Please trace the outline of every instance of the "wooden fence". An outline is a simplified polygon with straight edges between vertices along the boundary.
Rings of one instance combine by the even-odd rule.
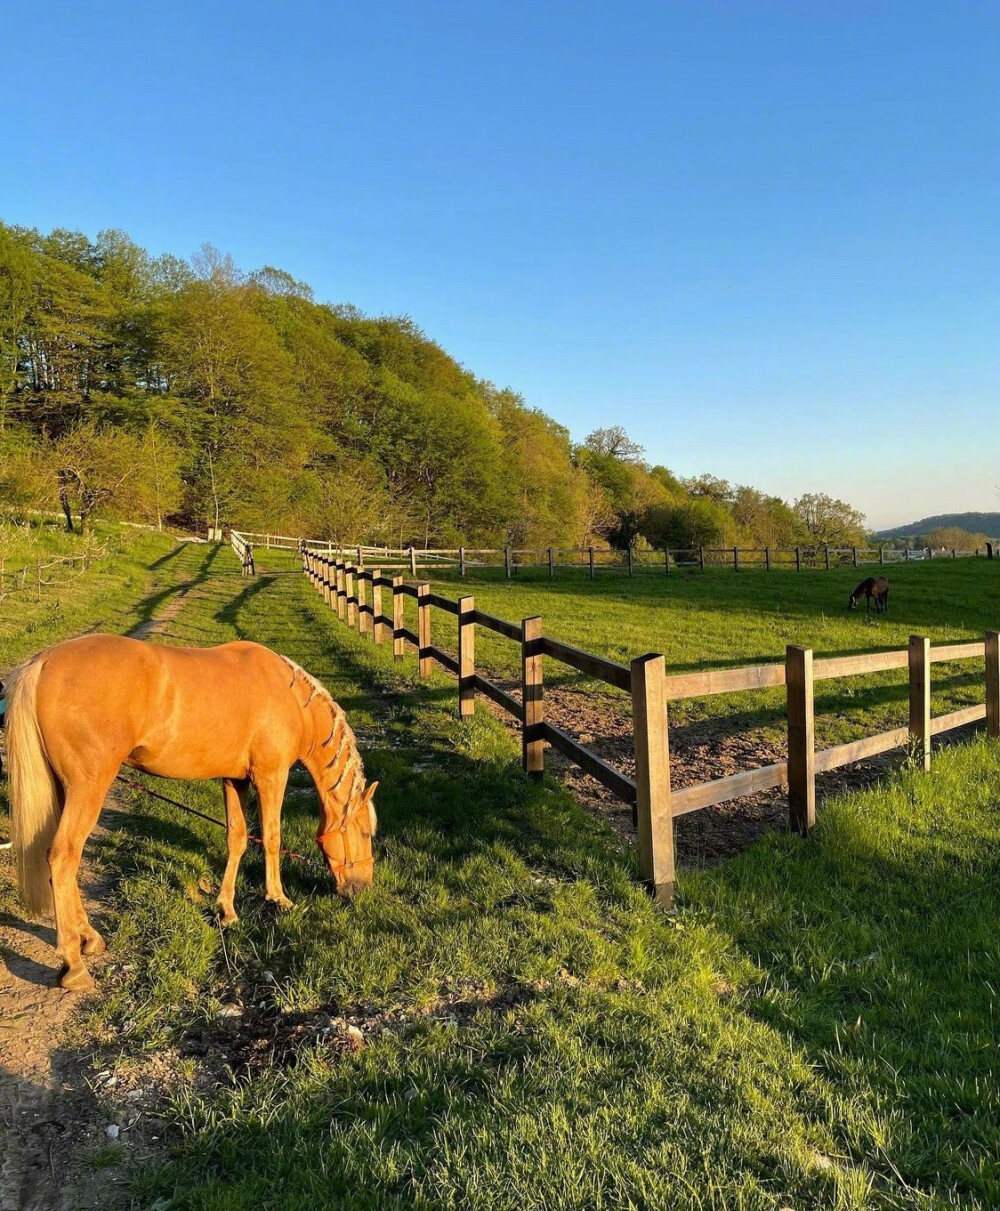
[[[14,593],[35,592],[35,601],[40,601],[43,590],[64,584],[79,567],[78,575],[88,571],[93,560],[101,558],[107,553],[103,547],[93,550],[88,548],[80,555],[53,558],[44,562],[40,560],[13,568],[7,567],[5,559],[0,557],[0,601]],[[57,568],[65,575],[47,575]]]
[[[469,569],[502,568],[509,580],[521,569],[546,569],[551,578],[561,569],[585,570],[593,579],[603,570],[630,575],[651,574],[667,575],[682,570],[728,568],[734,571],[825,570],[848,566],[882,566],[917,561],[982,557],[993,558],[994,546],[974,550],[921,548],[912,550],[882,547],[707,548],[655,550],[617,550],[602,548],[512,548],[488,549],[472,548],[436,549],[375,547],[363,545],[339,546],[322,540],[302,539],[288,536],[231,531],[241,543],[273,549],[311,550],[353,561],[359,566],[368,562],[384,568],[407,568],[415,579],[422,568],[454,568],[463,578]]]
[[[391,642],[396,660],[415,648],[420,676],[427,676],[435,664],[457,676],[460,716],[471,717],[476,695],[481,693],[520,723],[523,767],[530,776],[542,776],[546,743],[560,752],[633,808],[637,827],[640,873],[661,903],[672,903],[675,874],[673,820],[680,815],[777,787],[787,787],[791,828],[805,835],[815,822],[815,775],[909,744],[925,769],[930,769],[931,737],[985,718],[989,736],[1000,738],[1000,633],[991,630],[982,641],[932,647],[927,637],[911,637],[908,649],[815,660],[810,649],[790,644],[784,663],[668,675],[662,654],[646,654],[624,665],[544,635],[542,617],[529,617],[516,624],[476,609],[473,595],[452,599],[433,592],[428,582],[407,583],[402,576],[306,548],[301,553],[303,572],[337,617],[377,644]],[[785,685],[788,729],[788,760],[678,790],[671,790],[668,703],[682,699]],[[630,778],[544,718],[544,659],[556,660],[631,695],[635,778]],[[814,684],[820,680],[868,674],[905,667],[909,673],[909,726],[816,752],[814,725]],[[986,702],[934,718],[930,714],[932,664],[960,660],[984,661]],[[476,627],[495,632],[521,647],[521,697],[517,698],[476,671]],[[457,618],[458,653],[449,652],[433,643],[433,610],[443,611]],[[404,626],[405,598],[416,600],[417,631]]]

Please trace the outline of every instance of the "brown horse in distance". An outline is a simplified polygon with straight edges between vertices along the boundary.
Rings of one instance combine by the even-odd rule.
[[[162,646],[112,635],[92,635],[56,644],[15,669],[7,685],[7,743],[11,791],[11,829],[22,895],[30,910],[55,912],[58,950],[65,964],[60,983],[70,990],[93,985],[80,954],[99,954],[106,946],[84,911],[77,880],[84,843],[96,824],[106,795],[122,764],[162,777],[223,780],[229,855],[218,898],[223,925],[237,920],[233,902],[238,865],[248,843],[244,812],[251,783],[257,791],[265,857],[266,899],[289,908],[280,877],[280,815],[289,768],[301,760],[316,785],[322,810],[317,840],[340,894],[349,895],[373,881],[374,783],[366,787],[361,759],[343,711],[318,682],[293,662],[253,643],[236,642],[205,649]]]
[[[872,599],[875,603],[876,615],[888,609],[889,580],[883,576],[868,577],[859,584],[850,597],[847,609],[852,610],[856,608],[861,598],[866,597],[866,615],[870,613]]]

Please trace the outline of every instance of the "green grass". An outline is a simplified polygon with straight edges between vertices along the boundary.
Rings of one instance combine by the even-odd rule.
[[[730,668],[783,661],[787,644],[811,646],[818,657],[906,648],[910,634],[928,635],[934,644],[983,637],[984,631],[1000,627],[996,593],[1000,580],[1000,564],[982,558],[899,565],[887,570],[891,582],[890,613],[877,617],[845,610],[851,590],[870,569],[840,568],[829,571],[736,573],[722,570],[633,578],[604,572],[593,582],[582,572],[561,570],[553,581],[541,570],[524,570],[508,583],[497,569],[480,569],[461,580],[449,569],[432,582],[436,591],[452,597],[474,595],[477,608],[514,622],[539,614],[547,635],[623,663],[647,651],[664,654],[668,673]],[[817,741],[823,748],[907,724],[907,674],[905,670],[819,682],[816,686]],[[693,699],[671,704],[671,723],[676,728],[711,718],[732,734],[749,734],[771,744],[783,744],[785,711],[783,688]],[[941,715],[984,700],[982,662],[963,661],[932,666],[932,714]],[[510,641],[479,626],[476,639],[477,666],[491,676],[508,681],[520,678],[520,650]],[[577,685],[625,717],[630,709],[626,696],[549,659],[544,670],[548,686]],[[453,653],[457,650],[456,619],[436,609],[433,613],[433,641]],[[293,552],[258,550],[258,568],[289,569],[299,565]],[[416,630],[415,602],[406,599],[406,626]]]
[[[827,801],[809,841],[777,833],[718,870],[681,873],[679,912],[667,917],[636,887],[633,855],[556,784],[524,781],[510,737],[486,710],[462,725],[449,679],[417,683],[411,657],[401,665],[336,621],[300,576],[239,581],[231,555],[187,547],[171,561],[172,578],[197,583],[171,627],[171,642],[206,644],[241,636],[269,643],[323,678],[358,731],[370,777],[381,778],[377,882],[350,906],[337,901],[328,878],[285,861],[286,886],[297,906],[277,917],[261,903],[262,862],[249,852],[237,891],[241,922],[222,939],[212,920],[213,888],[223,865],[222,835],[207,824],[132,793],[102,852],[119,879],[110,938],[115,957],[88,1023],[92,1038],[136,1066],[200,1033],[209,1053],[233,1037],[218,1008],[238,1000],[268,1047],[300,1023],[299,1045],[224,1089],[179,1083],[169,1109],[171,1152],[133,1177],[135,1206],[206,1211],[337,1208],[669,1208],[728,1211],[822,1208],[990,1208],[1000,1203],[994,993],[1000,974],[997,943],[1000,751],[985,740],[939,754],[931,777],[905,769],[870,791]],[[720,576],[698,585],[700,609],[640,584],[642,604],[661,610],[694,664],[698,638],[680,625],[694,613],[713,637],[731,617],[733,662],[780,652],[784,636],[753,642],[746,627],[768,632],[749,596],[730,610]],[[593,649],[581,617],[602,614],[582,581],[574,593],[533,586],[474,586],[481,607],[516,620],[530,601],[545,601],[549,633]],[[316,821],[315,801],[297,775],[285,806],[286,842],[307,852]],[[326,1045],[315,1028],[321,1012],[358,1020],[366,1036],[360,1052]],[[948,582],[969,629],[941,628],[951,637],[977,633],[984,608]],[[217,787],[171,784],[172,794],[219,814]],[[642,651],[643,618],[623,637],[610,622],[604,642]],[[811,586],[800,585],[799,622],[821,629]],[[622,586],[597,585],[627,625]]]

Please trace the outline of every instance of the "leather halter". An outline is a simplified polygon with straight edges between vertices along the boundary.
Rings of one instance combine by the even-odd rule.
[[[322,841],[334,834],[339,832],[343,836],[344,856],[344,861],[335,865],[330,865],[331,872],[335,877],[339,873],[353,868],[356,864],[361,865],[373,863],[373,857],[354,860],[350,856],[347,833],[347,824],[345,820],[345,823],[317,835],[315,839],[318,846],[329,864],[329,859],[322,847]]]

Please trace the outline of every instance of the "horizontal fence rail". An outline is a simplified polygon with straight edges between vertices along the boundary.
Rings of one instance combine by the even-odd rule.
[[[36,561],[15,567],[8,566],[5,558],[0,557],[0,601],[14,594],[26,592],[35,594],[35,600],[39,601],[44,590],[63,586],[71,577],[87,572],[95,561],[107,557],[106,546],[92,548],[88,547],[81,554]]]
[[[932,646],[926,637],[912,636],[908,648],[815,660],[811,649],[789,644],[784,663],[667,675],[662,654],[639,656],[627,666],[544,635],[541,617],[526,618],[517,624],[476,609],[474,596],[451,598],[432,592],[429,582],[407,583],[402,576],[300,543],[302,572],[337,616],[378,644],[391,640],[396,660],[415,649],[420,676],[428,676],[434,664],[457,676],[460,716],[471,717],[478,693],[516,719],[521,730],[523,767],[532,776],[542,776],[546,745],[556,750],[634,808],[640,872],[661,903],[671,903],[674,884],[674,819],[697,810],[776,788],[787,788],[791,828],[805,835],[815,823],[816,775],[904,746],[929,770],[931,737],[985,719],[988,736],[1000,739],[1000,632],[988,631],[984,640]],[[677,790],[671,790],[668,713],[670,700],[785,686],[788,739],[788,759]],[[544,717],[544,661],[548,657],[632,696],[634,780]],[[908,672],[908,725],[817,752],[815,743],[814,700],[815,682],[906,668]],[[935,663],[982,660],[985,677],[985,701],[935,718],[930,714],[931,668]],[[520,698],[485,677],[475,666],[476,627],[484,627],[521,647]],[[451,653],[432,642],[432,610],[440,610],[458,619],[458,653]],[[407,598],[416,602],[417,630],[405,626],[404,604]],[[233,541],[234,550],[244,559],[243,545]],[[383,600],[392,600],[389,612],[383,611]]]
[[[635,575],[662,574],[697,569],[728,568],[737,572],[752,570],[828,570],[844,567],[880,566],[915,561],[984,557],[992,559],[1000,549],[997,541],[977,549],[935,548],[900,549],[884,546],[842,547],[818,546],[744,548],[740,547],[712,547],[621,550],[597,547],[579,548],[434,548],[373,546],[361,544],[343,546],[327,540],[295,538],[290,536],[231,531],[244,543],[272,549],[307,550],[356,564],[407,569],[415,579],[422,568],[453,568],[464,577],[470,569],[502,568],[508,580],[522,570],[547,569],[550,578],[559,570],[586,570],[591,578],[608,573]]]

